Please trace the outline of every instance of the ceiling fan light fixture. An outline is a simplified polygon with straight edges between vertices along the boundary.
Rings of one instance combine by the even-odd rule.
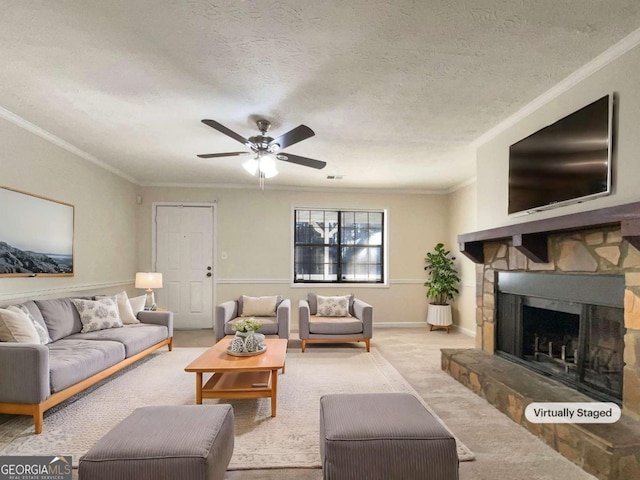
[[[253,158],[242,164],[242,165],[245,170],[253,176],[255,176],[258,170],[259,164],[259,162],[257,158]]]
[[[242,164],[243,167],[250,175],[255,176],[259,173],[265,178],[271,178],[275,176],[279,173],[276,167],[275,161],[271,155],[259,155],[255,158],[253,158]]]
[[[322,170],[326,166],[325,162],[280,151],[315,135],[314,131],[305,125],[301,125],[274,139],[266,134],[271,126],[269,121],[262,119],[256,121],[260,134],[246,138],[240,135],[216,121],[209,119],[203,119],[202,123],[250,148],[253,153],[247,152],[235,152],[203,154],[197,156],[201,158],[213,158],[246,155],[245,154],[255,155],[255,157],[243,163],[243,167],[250,175],[259,177],[261,188],[264,189],[264,179],[275,177],[278,173],[275,160],[284,161],[290,163]]]
[[[277,175],[278,173],[274,159],[271,155],[261,155],[259,162],[259,171],[263,174],[265,178],[271,178]]]

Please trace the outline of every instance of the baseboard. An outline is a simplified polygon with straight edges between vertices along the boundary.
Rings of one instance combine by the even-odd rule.
[[[378,327],[383,328],[421,328],[428,327],[428,324],[425,322],[377,322],[373,324],[374,328]]]
[[[378,327],[383,328],[425,328],[430,326],[425,322],[379,322],[373,324],[374,328]],[[474,331],[452,324],[451,328],[457,330],[461,333],[470,337],[475,338],[476,335]]]
[[[452,325],[453,328],[470,337],[475,338],[476,336],[476,332],[459,326],[457,325]]]

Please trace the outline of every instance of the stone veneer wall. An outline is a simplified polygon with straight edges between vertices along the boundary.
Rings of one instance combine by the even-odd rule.
[[[626,331],[625,339],[623,393],[623,410],[625,414],[640,419],[640,252],[634,247],[622,238],[619,227],[592,229],[573,233],[553,235],[549,237],[549,262],[542,264],[531,261],[508,243],[492,242],[484,245],[485,265],[477,265],[476,318],[477,329],[476,336],[476,348],[492,354],[495,348],[495,317],[494,280],[496,271],[517,271],[606,274],[625,274],[624,315]]]

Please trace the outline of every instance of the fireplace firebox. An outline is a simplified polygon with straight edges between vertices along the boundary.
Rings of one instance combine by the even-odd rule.
[[[496,284],[496,354],[521,364],[539,373],[549,376],[598,400],[611,401],[621,404],[624,361],[624,275],[583,275],[548,273],[512,272],[498,272]]]

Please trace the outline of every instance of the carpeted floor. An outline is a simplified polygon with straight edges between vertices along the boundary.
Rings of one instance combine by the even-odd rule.
[[[447,425],[475,453],[476,461],[460,463],[460,479],[465,480],[523,480],[585,480],[593,478],[505,416],[482,399],[445,374],[440,369],[440,348],[473,348],[474,339],[454,331],[450,335],[443,331],[429,332],[427,328],[410,329],[400,328],[377,328],[374,333],[374,338],[372,343],[426,401]],[[245,479],[286,480],[315,480],[323,478],[320,469],[295,469],[239,470],[227,472],[227,480]],[[196,331],[176,331],[175,345],[179,347],[198,346],[210,346],[214,340],[212,332]],[[295,332],[290,343],[289,351],[299,351],[300,345]],[[321,345],[310,345],[307,350],[319,355],[325,347]],[[362,345],[350,344],[341,347],[345,349],[364,349]]]
[[[408,383],[374,346],[369,354],[358,348],[325,347],[321,350],[311,350],[303,353],[295,349],[287,353],[286,374],[279,374],[278,386],[277,417],[271,417],[271,403],[270,399],[234,400],[205,399],[204,404],[231,403],[235,416],[235,444],[229,470],[286,468],[320,468],[319,429],[318,415],[320,398],[326,394],[400,392],[419,396]],[[195,375],[184,372],[184,367],[207,349],[197,347],[175,347],[172,353],[162,349],[86,394],[82,394],[61,408],[53,409],[45,415],[45,427],[40,435],[34,435],[32,421],[27,417],[20,417],[3,425],[6,429],[14,428],[16,434],[5,447],[0,437],[0,455],[45,455],[53,451],[72,456],[74,464],[108,431],[139,407],[159,405],[193,405],[195,401]],[[458,456],[461,461],[473,460],[473,454],[458,440]]]
[[[442,330],[430,332],[427,327],[415,329],[405,328],[376,328],[372,343],[426,401],[447,425],[475,454],[477,460],[460,463],[460,480],[594,480],[593,476],[589,475],[482,399],[440,370],[440,348],[474,348],[475,340],[454,330],[449,334]],[[279,469],[272,470],[229,471],[226,480],[322,480],[321,469]],[[185,346],[189,345],[198,346],[207,341],[199,332],[180,332],[179,345]],[[301,348],[295,331],[290,342],[290,350]],[[307,351],[325,348],[321,345],[309,345]],[[347,344],[345,348],[363,348],[363,345]]]

